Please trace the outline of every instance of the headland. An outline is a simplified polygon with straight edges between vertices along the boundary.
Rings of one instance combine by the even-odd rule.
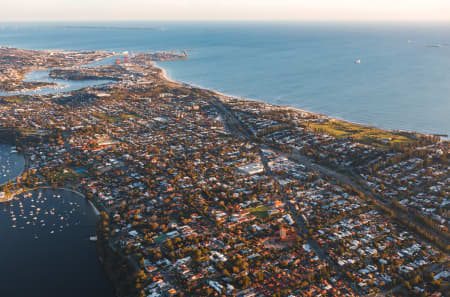
[[[58,73],[68,79],[75,77],[103,78],[106,74],[113,82],[60,94],[2,97],[0,124],[18,132],[18,145],[30,159],[30,166],[12,190],[39,185],[70,187],[82,193],[101,210],[97,231],[99,256],[116,288],[118,296],[256,296],[307,296],[320,294],[334,296],[392,295],[403,296],[422,291],[431,294],[442,294],[448,287],[445,264],[448,259],[448,213],[439,209],[447,204],[448,190],[449,143],[436,136],[404,131],[389,131],[339,120],[311,112],[233,97],[171,80],[154,63],[164,59],[180,59],[181,55],[137,53],[123,58],[113,65],[64,69]],[[80,61],[92,53],[76,53]]]

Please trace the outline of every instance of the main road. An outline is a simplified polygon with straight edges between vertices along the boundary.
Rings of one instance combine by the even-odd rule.
[[[411,215],[398,209],[393,209],[391,203],[387,203],[364,187],[365,181],[358,175],[351,172],[344,174],[330,168],[318,164],[309,158],[295,151],[288,153],[283,152],[275,147],[264,144],[260,144],[259,150],[262,162],[267,174],[277,181],[276,177],[271,171],[267,160],[262,152],[262,149],[270,149],[278,154],[287,158],[297,163],[300,163],[324,176],[332,177],[342,184],[347,185],[357,190],[380,206],[393,210],[396,218],[408,222],[411,220]],[[309,231],[305,221],[297,212],[289,202],[286,194],[282,191],[283,198],[285,203],[288,207],[291,214],[295,220],[297,226],[303,233],[308,235],[307,242],[320,258],[324,260],[344,279],[348,279],[347,275],[340,268],[329,256],[329,253],[323,248],[313,239],[309,235]],[[249,140],[254,140],[254,134],[236,116],[220,99],[221,95],[212,96],[211,102],[220,112],[224,118],[227,129],[234,134]],[[419,226],[428,233],[441,238],[447,245],[449,241],[448,237],[425,225],[415,222]],[[362,292],[353,282],[349,282],[356,293]],[[418,237],[428,241],[422,235],[411,229]]]
[[[393,211],[396,218],[404,222],[411,222],[412,218],[411,213],[406,212],[394,207],[392,203],[384,201],[381,196],[373,194],[372,192],[365,188],[365,181],[358,175],[350,171],[344,174],[330,168],[318,164],[309,158],[297,152],[286,153],[281,151],[275,147],[262,144],[260,148],[269,148],[280,155],[284,156],[291,160],[302,164],[312,169],[321,173],[322,175],[334,178],[341,183],[349,186],[357,190],[372,201],[380,206]],[[254,136],[252,132],[246,127],[220,99],[221,95],[218,94],[212,98],[211,102],[222,114],[226,120],[227,126],[233,132],[246,138],[251,140]],[[429,234],[441,240],[447,245],[450,243],[450,239],[445,233],[441,232],[419,222],[415,221],[413,223]],[[412,228],[410,228],[418,237],[428,241],[429,240]]]
[[[297,212],[289,201],[289,199],[285,192],[281,191],[283,201],[288,208],[289,212],[295,221],[297,234],[304,238],[306,234],[306,241],[322,261],[325,261],[336,273],[341,279],[346,279],[351,286],[355,293],[359,295],[363,292],[351,281],[345,273],[330,257],[328,251],[321,247],[309,234],[307,223],[304,218],[298,215]],[[280,186],[278,182],[277,176],[273,173],[268,165],[268,161],[261,150],[266,149],[270,149],[296,162],[300,162],[312,169],[320,171],[323,175],[333,176],[335,172],[314,163],[306,157],[299,155],[287,155],[265,145],[261,145],[259,148],[259,152],[266,174],[272,178]],[[219,99],[215,98],[211,103],[220,110],[226,121],[226,125],[229,131],[240,136],[250,140],[252,139],[253,135],[246,126],[241,123],[240,121]]]

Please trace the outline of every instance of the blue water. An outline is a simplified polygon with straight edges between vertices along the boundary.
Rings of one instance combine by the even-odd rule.
[[[115,296],[112,285],[106,278],[97,259],[95,244],[88,241],[89,236],[95,235],[95,225],[98,219],[94,210],[85,199],[71,192],[48,189],[41,189],[32,193],[32,197],[26,198],[24,194],[17,195],[17,199],[7,203],[0,203],[0,236],[1,240],[0,249],[0,296],[11,297],[36,296],[57,297],[61,296],[72,297],[84,296],[107,297]],[[12,145],[0,143],[0,186],[10,180],[15,182],[15,178],[21,174],[24,168],[25,160],[19,153],[11,153]]]
[[[25,160],[21,154],[12,151],[12,146],[8,144],[0,142],[0,186],[8,182],[8,181],[15,182],[17,177],[21,175],[24,169],[25,165]]]
[[[190,58],[186,61],[160,63],[174,79],[217,90],[229,94],[276,104],[290,106],[384,128],[414,130],[427,133],[450,133],[450,24],[346,24],[264,23],[94,23],[100,28],[67,28],[63,23],[15,24],[0,24],[0,44],[33,49],[46,49],[51,48],[84,50],[103,49],[116,51],[175,50],[189,49]],[[130,27],[151,27],[159,30],[139,30]],[[126,30],[100,26],[128,27],[132,29]],[[93,24],[78,23],[70,25],[84,26]],[[438,43],[441,47],[427,47]],[[353,63],[361,58],[361,64]]]
[[[0,295],[7,297],[42,296],[49,297],[111,297],[115,296],[112,286],[105,276],[97,259],[95,243],[89,242],[89,236],[95,235],[95,225],[98,218],[93,209],[85,199],[68,191],[61,191],[49,189],[41,189],[33,192],[32,196],[27,198],[22,194],[10,203],[0,204],[0,234],[2,241],[0,248]]]
[[[7,96],[23,94],[24,95],[32,95],[36,94],[41,95],[55,94],[77,90],[85,88],[91,86],[96,86],[111,83],[111,80],[67,80],[49,77],[51,70],[46,69],[44,70],[37,70],[29,73],[25,75],[25,81],[36,81],[54,83],[58,85],[55,87],[44,87],[37,89],[28,91],[6,92],[0,92],[0,96]]]

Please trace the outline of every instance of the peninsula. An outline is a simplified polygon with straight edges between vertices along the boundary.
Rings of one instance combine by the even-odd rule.
[[[233,97],[168,79],[154,61],[188,58],[185,54],[167,53],[128,53],[113,65],[100,66],[80,65],[116,54],[108,52],[33,51],[10,48],[0,48],[0,81],[19,89],[28,87],[23,84],[23,76],[34,69],[52,68],[51,76],[69,80],[108,79],[110,83],[64,93],[41,95],[0,96],[0,128],[13,130],[17,148],[27,159],[27,170],[16,180],[0,187],[1,198],[17,191],[43,186],[63,186],[80,192],[101,211],[97,231],[97,246],[99,258],[119,297],[196,296],[444,296],[449,293],[449,142],[436,136],[402,131],[388,131],[338,120],[320,114]]]

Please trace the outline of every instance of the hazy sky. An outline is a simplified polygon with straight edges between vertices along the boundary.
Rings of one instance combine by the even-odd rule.
[[[0,21],[69,20],[212,20],[301,20],[309,21],[313,20],[372,21],[445,21],[450,22],[450,0],[1,0]]]

